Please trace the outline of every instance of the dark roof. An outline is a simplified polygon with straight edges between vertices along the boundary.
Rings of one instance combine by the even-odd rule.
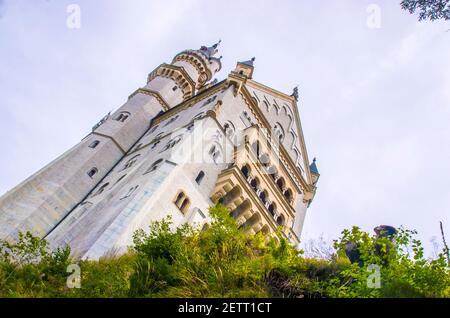
[[[312,163],[311,163],[309,168],[310,168],[311,173],[313,173],[319,175],[320,175],[320,174],[317,167],[316,162],[316,158],[314,158]]]
[[[253,59],[247,61],[239,62],[240,64],[244,64],[250,66],[254,67],[253,66],[253,62],[255,61],[255,57],[251,58]]]

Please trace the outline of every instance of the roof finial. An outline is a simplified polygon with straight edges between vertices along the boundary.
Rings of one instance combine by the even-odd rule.
[[[290,95],[294,97],[297,102],[299,97],[298,90],[298,85],[294,87],[293,91],[294,92]]]
[[[219,39],[219,41],[212,46],[215,48],[217,48],[221,42],[221,39]]]

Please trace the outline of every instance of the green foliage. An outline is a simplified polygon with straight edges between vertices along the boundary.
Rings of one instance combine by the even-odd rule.
[[[432,21],[441,19],[446,20],[450,20],[450,5],[449,0],[402,0],[400,5],[402,9],[409,11],[409,13],[413,14],[417,11],[419,14],[419,21],[428,20]]]
[[[239,228],[225,207],[218,205],[210,208],[211,222],[207,228],[199,230],[186,225],[174,229],[170,218],[151,223],[148,231],[140,230],[136,231],[133,238],[134,246],[129,252],[117,257],[109,257],[94,261],[73,259],[68,248],[50,252],[46,243],[28,233],[20,235],[16,243],[0,242],[0,297],[448,297],[450,292],[449,267],[442,253],[436,260],[424,260],[422,244],[414,238],[415,232],[401,228],[392,243],[388,238],[373,237],[356,227],[342,232],[342,236],[333,244],[336,252],[330,259],[305,258],[299,250],[290,245],[280,232],[272,237],[261,234],[248,235],[245,229]],[[68,288],[66,283],[68,277],[67,266],[71,264],[78,264],[81,270],[81,288]],[[355,242],[361,262],[352,264],[346,257],[345,248],[348,241]],[[381,288],[371,288],[367,283],[371,278],[373,264],[380,268]]]

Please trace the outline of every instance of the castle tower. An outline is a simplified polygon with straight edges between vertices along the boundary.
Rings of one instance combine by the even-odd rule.
[[[53,248],[69,245],[77,257],[96,259],[111,251],[120,252],[131,244],[134,231],[141,228],[147,229],[150,222],[171,215],[175,227],[186,222],[201,227],[209,222],[208,207],[216,203],[224,204],[238,223],[252,233],[262,232],[275,236],[278,228],[282,229],[281,233],[294,244],[298,243],[306,212],[315,194],[319,175],[315,161],[310,166],[300,121],[297,90],[291,95],[277,91],[253,80],[255,58],[238,64],[222,82],[210,81],[221,68],[220,58],[216,58],[218,43],[210,47],[184,51],[176,55],[171,64],[162,64],[149,74],[147,84],[134,92],[123,106],[100,121],[89,135],[65,154],[0,198],[0,238],[14,238],[18,231],[28,230],[48,240]]]
[[[220,59],[213,56],[217,53],[218,43],[210,47],[202,47],[198,50],[189,50],[182,52],[175,57],[171,64],[162,64],[149,75],[146,86],[136,90],[116,112],[103,118],[93,129],[91,133],[78,144],[58,158],[7,193],[0,198],[0,238],[14,238],[19,231],[30,231],[37,236],[45,236],[78,204],[82,201],[97,184],[105,176],[142,136],[148,130],[151,120],[160,113],[166,111],[194,95],[221,67]]]

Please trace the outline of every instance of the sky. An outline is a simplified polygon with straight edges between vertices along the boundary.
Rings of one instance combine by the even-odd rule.
[[[380,1],[346,0],[325,1],[203,0],[126,1],[122,0],[71,1],[57,0],[0,0],[0,187],[1,195],[80,141],[105,114],[121,106],[135,89],[145,85],[147,75],[162,62],[170,62],[179,51],[212,44],[221,39],[222,70],[216,77],[223,80],[239,61],[256,57],[253,79],[290,95],[294,86],[299,85],[299,110],[310,161],[315,156],[321,176],[316,196],[306,215],[302,241],[323,237],[327,241],[337,238],[343,229],[356,225],[369,232],[377,225],[386,224],[417,230],[430,257],[434,252],[433,240],[442,247],[438,221],[443,222],[448,242],[450,234],[450,24],[444,21],[418,22],[417,17],[400,9],[399,0]],[[74,7],[79,11],[79,24],[74,23]]]

